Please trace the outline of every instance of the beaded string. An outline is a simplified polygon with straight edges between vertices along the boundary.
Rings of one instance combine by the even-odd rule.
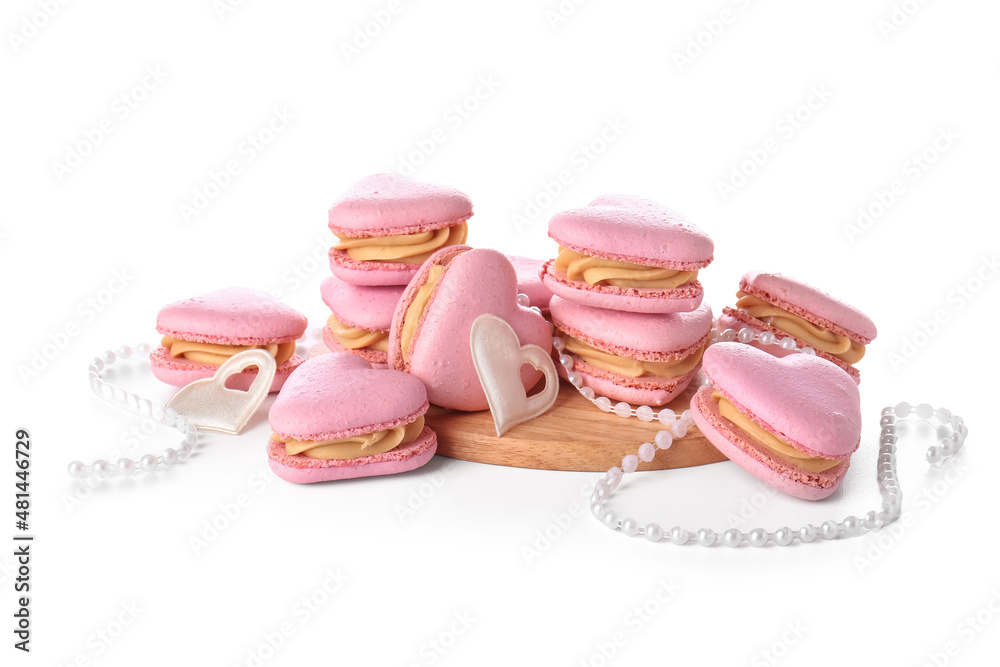
[[[678,417],[672,409],[661,408],[657,413],[645,405],[634,408],[624,401],[612,406],[610,399],[596,396],[591,388],[582,386],[582,377],[573,370],[573,358],[565,354],[562,339],[555,337],[552,345],[560,352],[559,362],[566,369],[569,380],[580,393],[602,410],[626,418],[633,416],[645,422],[657,420],[667,428],[657,433],[653,441],[641,444],[637,454],[625,455],[620,466],[612,467],[597,481],[591,499],[591,513],[606,526],[631,537],[642,536],[652,542],[668,541],[679,546],[693,541],[702,546],[723,545],[736,548],[745,542],[757,548],[772,544],[789,547],[797,538],[801,543],[855,537],[879,530],[897,520],[901,516],[902,496],[896,469],[896,422],[912,416],[921,421],[935,420],[952,431],[936,445],[929,447],[924,456],[929,464],[939,466],[962,448],[968,431],[963,419],[944,408],[935,409],[928,404],[911,405],[904,402],[883,409],[880,420],[881,431],[877,467],[877,480],[882,501],[880,509],[868,511],[862,518],[850,514],[841,521],[829,520],[818,526],[811,524],[795,529],[783,527],[772,532],[760,527],[745,532],[733,527],[719,534],[710,528],[691,530],[678,526],[665,530],[657,523],[639,524],[632,516],[619,517],[617,513],[605,507],[605,503],[617,488],[625,474],[635,472],[640,461],[651,462],[659,450],[669,450],[675,438],[683,438],[692,424],[689,409]],[[721,341],[757,342],[807,354],[816,354],[812,348],[798,346],[793,338],[778,339],[771,331],[757,332],[747,326],[738,332],[732,329],[714,330],[710,344]]]

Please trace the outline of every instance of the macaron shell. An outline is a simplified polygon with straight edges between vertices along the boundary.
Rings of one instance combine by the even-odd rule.
[[[811,473],[792,466],[769,452],[758,447],[722,416],[718,410],[718,403],[711,399],[713,387],[703,387],[696,394],[691,403],[691,415],[694,423],[705,437],[724,455],[745,470],[770,486],[786,494],[805,500],[820,500],[833,494],[839,486],[850,465],[847,461],[824,473]]]
[[[321,285],[321,295],[324,302],[339,321],[347,325],[372,331],[388,331],[391,325],[394,310],[405,288],[404,286],[390,286],[384,287],[352,285],[335,276],[325,278]]]
[[[529,306],[536,307],[546,313],[549,308],[549,302],[554,294],[543,283],[540,275],[546,260],[528,258],[519,256],[507,255],[516,272],[518,285],[518,292],[529,297]]]
[[[764,428],[803,452],[813,456],[846,459],[859,445],[862,424],[858,386],[849,375],[838,367],[814,356],[799,354],[780,359],[748,345],[729,342],[709,346],[703,358],[703,369],[717,390],[733,403],[735,407]]]
[[[230,287],[171,303],[163,307],[157,315],[156,330],[162,335],[191,341],[230,345],[255,345],[293,341],[302,336],[307,326],[307,318],[300,312],[271,298],[267,293],[250,288]]]
[[[213,365],[193,362],[180,358],[171,358],[168,348],[160,347],[150,353],[151,370],[155,378],[167,384],[180,387],[185,386],[193,381],[213,377],[220,367]],[[278,392],[295,369],[305,361],[299,355],[292,355],[289,359],[277,368],[269,392]],[[226,383],[227,388],[247,391],[258,374],[256,368],[250,368],[229,377]]]
[[[544,264],[543,283],[553,294],[581,304],[605,309],[639,313],[656,313],[660,314],[693,311],[701,305],[704,293],[701,283],[696,280],[686,285],[673,289],[639,289],[600,285],[590,285],[586,282],[569,280],[564,273],[555,271],[553,259]]]
[[[323,344],[328,352],[336,352],[353,354],[360,357],[369,363],[374,369],[384,369],[388,368],[387,361],[388,354],[384,351],[365,349],[366,348],[352,349],[347,349],[333,336],[329,327],[324,326],[322,330]]]
[[[775,334],[779,340],[786,337],[790,337],[794,339],[799,347],[808,346],[806,342],[756,318],[736,309],[725,307],[719,318],[719,325],[722,330],[729,328],[737,331],[747,327],[759,333],[765,330]],[[852,377],[856,384],[860,384],[860,371],[854,366],[821,350],[815,350],[816,355],[838,366]],[[799,352],[786,350],[776,345],[764,345],[755,340],[750,345],[780,359]]]
[[[634,379],[616,375],[577,362],[574,367],[574,371],[580,374],[583,380],[583,385],[594,390],[596,394],[605,396],[616,401],[625,401],[634,405],[645,405],[657,407],[667,404],[683,392],[690,384],[697,372],[697,368],[678,378],[672,378],[670,382],[662,382],[657,386],[650,384],[645,386],[625,384],[627,380]],[[568,372],[562,365],[557,363],[556,368],[562,378],[568,380]]]
[[[751,294],[827,329],[861,343],[868,344],[877,336],[877,328],[873,321],[858,309],[845,303],[814,287],[780,274],[770,273],[748,272],[741,280],[740,287],[744,292]]]
[[[332,353],[315,357],[303,363],[287,381],[270,409],[268,418],[272,430],[281,437],[303,440],[331,440],[388,429],[411,422],[426,412],[428,406],[426,392],[420,380],[407,374],[394,371],[372,369],[368,362],[354,354]]]
[[[437,435],[429,428],[425,426],[419,437],[414,441],[379,454],[351,459],[335,460],[314,459],[301,455],[288,456],[282,444],[269,441],[267,448],[268,462],[271,469],[278,477],[293,483],[309,483],[392,474],[409,471],[421,467],[431,460],[437,449]]]
[[[655,361],[664,361],[689,355],[706,342],[711,331],[713,321],[711,308],[705,303],[692,312],[661,314],[619,312],[580,304],[555,295],[550,303],[551,317],[555,328],[598,348],[620,356]]]
[[[467,246],[451,246],[440,250],[430,257],[421,269],[421,274],[410,283],[396,311],[390,335],[389,364],[394,368],[406,371],[424,381],[430,401],[443,407],[468,411],[485,410],[489,407],[471,357],[470,332],[475,318],[487,313],[497,315],[511,325],[522,345],[535,344],[547,351],[551,349],[551,326],[538,312],[517,305],[517,280],[514,268],[502,252],[486,249],[473,249]],[[400,344],[402,323],[411,301],[424,282],[422,277],[436,262],[445,266],[419,323],[406,359],[402,359]],[[542,375],[529,365],[521,369],[522,385],[529,390]]]
[[[414,180],[392,173],[382,173],[369,176],[353,184],[331,207],[328,213],[329,227],[336,234],[362,237],[406,234],[437,229],[458,224],[473,215],[472,203],[468,196],[454,188]]]
[[[330,267],[333,274],[342,281],[356,286],[405,286],[419,270],[420,265],[416,264],[396,263],[372,261],[359,261],[351,259],[345,251],[331,248],[329,252]]]
[[[684,216],[654,201],[633,196],[612,194],[599,197],[588,206],[556,213],[549,223],[549,236],[562,246],[584,254],[637,264],[683,270],[696,270],[706,266],[713,260],[714,244],[709,236]]]

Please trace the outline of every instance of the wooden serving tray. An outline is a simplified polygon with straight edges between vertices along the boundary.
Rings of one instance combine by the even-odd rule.
[[[624,455],[636,453],[640,444],[652,440],[662,427],[657,421],[645,423],[634,417],[626,419],[599,410],[568,383],[562,381],[556,403],[550,411],[530,421],[514,427],[501,437],[497,437],[490,411],[462,412],[432,406],[426,415],[426,423],[438,434],[438,454],[456,459],[507,466],[551,470],[604,472],[613,466],[620,465]],[[702,465],[727,460],[693,425],[685,437],[675,441],[668,452],[658,454],[651,463],[640,463],[639,470],[658,470]],[[691,398],[701,383],[697,376],[690,386],[667,406],[679,414],[689,407]]]

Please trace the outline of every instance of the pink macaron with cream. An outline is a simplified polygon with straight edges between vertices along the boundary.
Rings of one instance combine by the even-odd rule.
[[[606,195],[596,199],[587,206],[557,213],[549,222],[549,236],[559,244],[559,256],[545,264],[542,280],[555,295],[586,305],[622,311],[646,313],[691,312],[701,304],[704,292],[697,273],[713,261],[714,245],[708,235],[680,214],[654,201],[628,195]]]
[[[662,406],[686,389],[697,372],[712,329],[712,313],[707,303],[690,312],[662,314],[620,312],[587,306],[554,295],[550,303],[552,322],[564,345],[564,351],[574,361],[573,370],[581,376],[583,386],[612,399],[641,405]],[[558,369],[565,379],[567,370],[559,364]]]
[[[266,349],[275,359],[277,369],[270,391],[278,391],[292,372],[304,360],[295,354],[296,340],[303,335],[307,326],[307,318],[300,312],[275,300],[262,291],[246,288],[232,287],[171,303],[161,309],[157,316],[156,331],[163,336],[161,345],[150,354],[151,368],[155,377],[168,384],[182,387],[195,380],[212,377],[224,362],[238,353],[252,349]],[[257,367],[251,367],[227,379],[227,386],[234,389],[247,390],[256,376]]]
[[[714,446],[735,463],[774,488],[798,498],[816,500],[829,496],[838,488],[850,464],[850,456],[859,447],[861,432],[860,396],[857,385],[845,371],[815,356],[798,353],[782,358],[775,357],[753,347],[739,343],[717,343],[704,353],[703,368],[711,384],[701,388],[692,400],[691,413],[695,424]]]
[[[345,351],[360,356],[377,368],[387,368],[389,331],[394,310],[405,288],[401,286],[358,286],[347,283],[335,276],[330,276],[321,283],[321,293],[323,300],[332,312],[322,332],[325,345],[331,351]]]
[[[268,420],[273,433],[267,445],[269,465],[276,475],[290,482],[306,483],[390,474],[412,470],[426,464],[437,450],[436,434],[424,424],[424,415],[429,406],[423,383],[413,376],[395,371],[374,369],[361,357],[343,352],[319,355],[307,361],[290,377],[270,409]]]
[[[385,173],[369,176],[352,185],[329,209],[329,227],[339,240],[329,251],[332,273],[346,282],[357,285],[406,285],[429,255],[441,248],[465,243],[467,235],[467,221],[473,215],[472,204],[468,196],[454,188],[416,181],[396,174]]]
[[[719,323],[722,328],[740,329],[749,328],[758,333],[769,330],[779,341],[790,336],[798,347],[808,346],[814,349],[819,356],[839,366],[860,383],[860,373],[854,365],[865,355],[867,345],[878,335],[874,321],[859,310],[815,288],[777,273],[747,272],[741,280],[736,307],[724,307]],[[755,342],[755,346],[779,357],[794,353],[777,345],[761,346]]]
[[[425,383],[430,402],[443,407],[468,411],[486,410],[489,405],[476,371],[471,352],[470,334],[474,320],[484,314],[493,314],[505,320],[513,329],[522,345],[534,344],[547,351],[551,349],[551,326],[536,310],[518,304],[516,272],[508,259],[499,251],[456,246],[442,249],[430,257],[407,287],[395,312],[390,332],[389,367],[410,373]],[[521,381],[526,391],[535,385],[542,375],[532,367],[525,364],[521,370]]]

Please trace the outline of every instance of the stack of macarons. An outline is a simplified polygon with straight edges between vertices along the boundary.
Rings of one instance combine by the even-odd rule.
[[[552,321],[585,387],[613,399],[661,407],[687,388],[697,370],[712,329],[712,312],[702,301],[704,292],[697,273],[713,261],[714,245],[710,237],[680,214],[656,202],[628,195],[605,195],[594,200],[587,206],[558,213],[549,222],[549,236],[559,244],[558,256],[542,265],[541,282],[555,294],[550,303]]]

